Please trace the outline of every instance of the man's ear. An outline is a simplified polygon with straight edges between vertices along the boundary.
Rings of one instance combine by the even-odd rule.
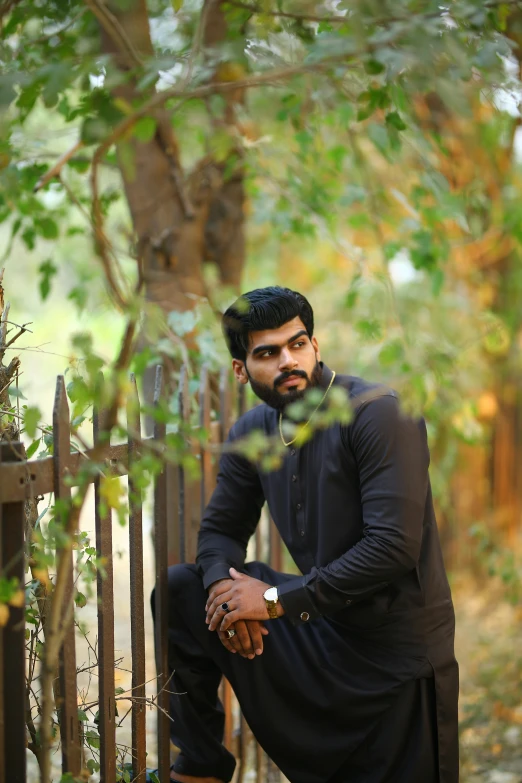
[[[242,360],[232,359],[232,366],[234,374],[238,382],[244,384],[248,383],[248,376],[246,370],[245,364]]]
[[[315,336],[311,337],[311,342],[315,352],[316,353],[317,361],[321,361],[320,351],[319,346],[317,340]]]

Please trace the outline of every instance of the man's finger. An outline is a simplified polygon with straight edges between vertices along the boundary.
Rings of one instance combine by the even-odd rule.
[[[261,655],[263,651],[263,642],[260,624],[252,622],[248,624],[248,629],[253,650],[257,655]]]
[[[223,604],[231,600],[233,595],[225,593],[216,599],[209,607],[207,611],[206,622],[210,624],[215,615],[221,616],[226,611],[221,608]]]
[[[250,632],[245,622],[237,622],[234,626],[238,637],[241,644],[243,653],[249,658],[252,659],[255,657],[255,652],[252,645]]]
[[[224,631],[228,629],[232,625],[243,618],[241,616],[239,610],[233,610],[232,612],[226,613],[221,622],[220,630]]]
[[[226,578],[221,580],[213,586],[209,594],[206,605],[206,609],[217,597],[228,590],[232,581],[230,578]]]
[[[209,630],[215,630],[219,625],[222,620],[227,614],[221,607],[219,604],[212,616],[209,611],[209,613],[207,616],[207,621],[209,626]]]
[[[218,630],[218,635],[224,647],[229,651],[233,653],[236,653],[237,651],[232,644],[232,639],[228,639],[226,633],[219,631]]]

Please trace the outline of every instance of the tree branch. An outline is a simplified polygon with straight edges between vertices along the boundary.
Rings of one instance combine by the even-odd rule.
[[[350,16],[304,14],[296,12],[289,12],[274,10],[268,10],[258,5],[237,0],[226,0],[226,4],[249,11],[253,14],[281,18],[286,18],[297,21],[306,21],[330,24],[347,24],[350,20]],[[410,21],[414,18],[417,22],[421,22],[439,17],[443,18],[443,9],[422,14],[414,15],[396,15],[373,18],[370,14],[366,19],[376,25],[383,25],[398,22]],[[482,4],[483,8],[491,9],[502,6],[522,6],[521,0],[488,0]],[[447,15],[451,16],[451,9]]]
[[[58,177],[63,167],[78,151],[84,147],[83,141],[79,140],[68,151],[64,153],[50,169],[39,179],[34,187],[33,192],[37,192],[50,182],[53,178]]]
[[[116,46],[124,52],[129,55],[134,66],[142,66],[143,62],[116,16],[108,9],[106,5],[98,0],[83,0],[95,16],[102,27],[107,33]]]

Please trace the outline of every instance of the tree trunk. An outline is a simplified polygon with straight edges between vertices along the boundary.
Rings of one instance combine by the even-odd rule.
[[[172,129],[168,110],[156,110],[156,133],[149,142],[132,138],[117,144],[118,159],[135,232],[147,299],[159,305],[164,312],[188,310],[194,308],[195,298],[207,296],[203,273],[203,264],[210,260],[217,264],[222,282],[235,288],[239,287],[245,256],[244,239],[244,193],[242,168],[236,165],[231,177],[224,178],[227,161],[217,163],[210,158],[203,159],[188,176],[182,171],[179,146]],[[146,0],[136,0],[123,12],[116,3],[109,3],[111,14],[125,35],[116,37],[111,26],[101,19],[102,53],[112,55],[114,68],[125,71],[137,66],[136,56],[145,58],[153,53]],[[226,38],[226,22],[219,1],[207,0],[204,11],[206,22],[203,39],[206,44],[216,46]],[[142,101],[146,96],[139,91],[135,79],[113,89],[113,95],[131,104]],[[228,122],[233,125],[235,117],[232,109],[227,116]],[[124,48],[123,41],[128,41],[131,48]]]

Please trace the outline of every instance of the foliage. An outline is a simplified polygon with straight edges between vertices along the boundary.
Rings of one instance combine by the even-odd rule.
[[[338,370],[366,373],[396,387],[406,408],[426,415],[434,454],[433,484],[442,511],[451,514],[450,480],[462,443],[483,447],[491,437],[496,377],[510,378],[520,370],[521,214],[515,140],[518,121],[520,4],[490,0],[351,2],[250,3],[231,0],[225,6],[225,33],[214,46],[204,46],[207,6],[192,0],[151,0],[146,8],[153,49],[132,42],[118,20],[132,11],[130,0],[113,3],[112,31],[108,33],[104,2],[17,0],[1,10],[0,233],[7,265],[23,259],[39,298],[48,304],[67,298],[81,319],[100,306],[116,306],[127,326],[140,327],[148,345],[111,362],[88,329],[74,329],[66,381],[72,416],[71,449],[85,451],[94,410],[113,409],[112,436],[125,438],[122,410],[128,393],[128,369],[142,379],[158,361],[167,358],[174,369],[174,385],[181,360],[191,365],[190,394],[195,394],[203,361],[216,369],[226,358],[214,314],[230,301],[230,288],[217,285],[216,258],[204,258],[205,295],[193,294],[194,309],[183,312],[153,304],[144,288],[139,221],[122,197],[124,184],[140,178],[140,151],[160,136],[163,108],[180,153],[170,172],[186,210],[197,175],[213,161],[226,184],[241,176],[248,196],[249,260],[244,278],[254,286],[278,279],[313,296],[319,335]],[[46,584],[55,567],[57,543],[71,542],[82,581],[75,598],[79,610],[87,600],[101,563],[87,536],[64,534],[64,524],[83,502],[82,482],[104,469],[102,457],[86,465],[75,504],[56,506],[36,522],[31,551],[33,578],[26,587],[26,608],[34,654],[39,655],[39,584]],[[136,487],[145,492],[165,457],[195,472],[198,465],[185,448],[195,411],[182,423],[175,393],[155,412],[147,401],[143,412],[167,425],[166,452],[145,454],[133,474]],[[1,413],[6,424],[21,420],[29,457],[53,454],[52,432],[37,404],[12,385],[12,401]],[[278,464],[280,444],[255,436],[240,447],[269,470]],[[288,430],[303,443],[313,430],[350,414],[332,393],[329,407],[314,414],[312,428]],[[118,480],[106,474],[101,483],[102,503],[126,521]],[[20,595],[20,585],[0,581],[0,622]],[[124,65],[104,49],[101,27],[123,47]],[[319,400],[296,408],[296,420],[308,417]],[[86,742],[95,748],[95,727]],[[109,345],[116,352],[119,334]]]

